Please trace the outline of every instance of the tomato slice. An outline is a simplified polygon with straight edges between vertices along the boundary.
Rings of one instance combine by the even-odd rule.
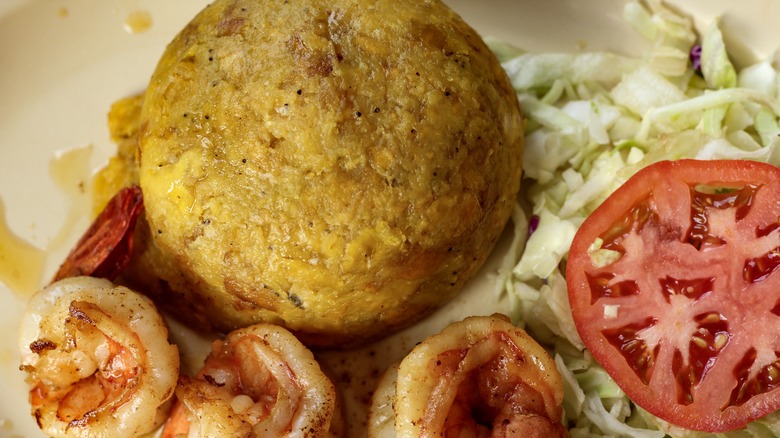
[[[572,242],[566,269],[568,289],[575,324],[587,348],[633,401],[659,418],[686,429],[714,432],[731,431],[780,408],[780,272],[780,168],[752,161],[727,160],[713,161],[681,160],[661,162],[648,166],[627,181],[585,220]]]

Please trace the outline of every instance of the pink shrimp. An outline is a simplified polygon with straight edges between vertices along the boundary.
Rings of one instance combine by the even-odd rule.
[[[383,385],[395,385],[395,390],[386,386],[378,388],[373,399],[369,423],[370,436],[377,438],[387,436],[410,437],[498,437],[521,436],[528,438],[543,437],[547,438],[566,437],[568,433],[561,423],[563,390],[562,381],[553,361],[544,349],[522,330],[510,324],[505,317],[496,315],[489,317],[470,317],[446,327],[442,332],[423,341],[379,382]]]
[[[298,437],[328,437],[336,406],[336,393],[332,382],[321,370],[312,353],[284,328],[268,324],[259,324],[232,332],[223,340],[215,341],[203,367],[194,378],[185,376],[180,377],[176,393],[178,403],[163,432],[162,438],[183,436]]]
[[[169,343],[167,325],[149,299],[124,287],[114,285],[107,280],[88,277],[74,277],[55,282],[31,298],[20,330],[21,370],[26,372],[30,390],[32,413],[42,431],[50,436],[61,437],[137,436],[154,430],[165,418],[167,402],[173,395],[179,371],[178,349]]]

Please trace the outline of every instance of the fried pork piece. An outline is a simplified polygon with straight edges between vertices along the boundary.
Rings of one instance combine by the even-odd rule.
[[[138,253],[127,276],[176,314],[200,328],[228,331],[262,321],[279,324],[293,331],[305,344],[317,346],[352,345],[376,338],[413,322],[450,300],[481,267],[508,221],[520,181],[523,130],[519,106],[504,71],[476,32],[439,1],[397,0],[294,0],[288,1],[216,0],[186,26],[165,51],[150,82],[140,116],[139,171],[147,215],[140,225]]]

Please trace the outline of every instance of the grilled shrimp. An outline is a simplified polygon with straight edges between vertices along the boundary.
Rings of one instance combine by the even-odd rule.
[[[223,340],[216,340],[202,368],[194,378],[181,375],[176,391],[177,405],[163,432],[163,438],[183,436],[193,437],[231,436],[239,437],[327,437],[336,406],[336,394],[333,384],[320,368],[312,353],[293,335],[284,328],[268,324],[258,324],[232,332]]]
[[[177,347],[168,343],[168,330],[165,322],[149,299],[122,286],[115,286],[108,280],[89,277],[73,277],[55,282],[32,297],[20,328],[21,370],[26,371],[26,380],[31,387],[29,395],[33,415],[43,432],[54,437],[99,437],[136,436],[149,432],[159,426],[167,414],[164,410],[173,394],[179,371],[179,357]]]
[[[507,437],[512,436],[556,438],[569,436],[561,423],[563,390],[562,381],[553,361],[544,349],[522,330],[514,326],[503,316],[495,315],[488,317],[470,317],[446,327],[441,333],[430,337],[417,346],[396,367],[388,370],[388,376],[379,381],[385,385],[395,385],[394,396],[392,388],[380,387],[375,392],[370,412],[369,427],[371,437]]]

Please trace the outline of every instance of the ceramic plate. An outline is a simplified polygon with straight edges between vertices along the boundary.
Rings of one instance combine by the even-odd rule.
[[[48,280],[69,249],[88,225],[90,176],[114,152],[115,146],[110,142],[106,123],[109,106],[117,99],[142,91],[166,43],[207,3],[203,0],[106,0],[89,2],[81,0],[4,0],[0,7],[0,208],[0,299],[0,437],[41,436],[29,412],[26,387],[18,367],[17,327],[28,296]],[[498,38],[530,51],[555,51],[610,50],[636,55],[647,45],[622,19],[622,0],[526,0],[450,0],[450,4],[484,36]],[[465,315],[507,310],[495,292],[492,277],[508,246],[504,238],[481,273],[460,296],[429,319],[378,344],[356,352],[329,355],[324,358],[339,375],[352,377],[342,381],[354,436],[359,436],[365,413],[362,401],[373,387],[373,380],[389,361],[397,360],[422,337]],[[694,17],[697,27],[702,28],[718,16],[735,62],[740,66],[773,56],[780,40],[780,30],[773,21],[780,15],[780,3],[773,0],[677,0],[680,9]],[[200,359],[202,340],[192,338],[184,328],[174,327],[174,334],[187,345],[187,359],[196,364]]]

